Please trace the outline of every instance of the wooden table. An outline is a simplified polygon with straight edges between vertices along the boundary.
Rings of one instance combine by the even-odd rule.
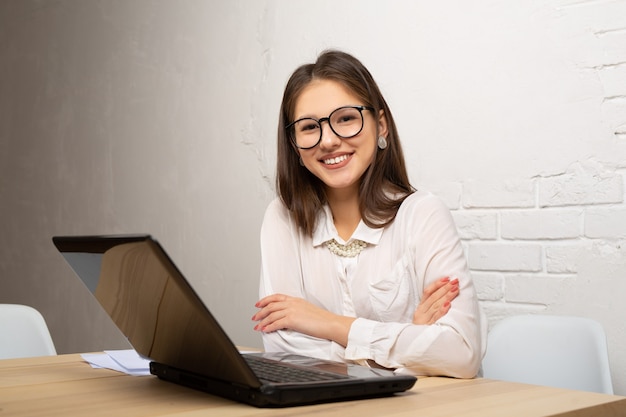
[[[218,416],[222,417],[257,416],[339,416],[343,417],[390,416],[455,416],[505,417],[560,416],[626,416],[626,397],[567,390],[483,379],[465,380],[429,377],[420,378],[412,390],[393,397],[278,409],[261,409],[234,402],[162,381],[152,376],[134,377],[104,369],[93,369],[77,354],[0,361],[0,416],[92,417],[103,416]]]

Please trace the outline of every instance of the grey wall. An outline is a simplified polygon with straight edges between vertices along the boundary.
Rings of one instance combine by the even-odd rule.
[[[282,90],[290,71],[329,46],[353,52],[370,68],[391,105],[400,131],[413,184],[439,193],[454,212],[480,292],[481,302],[492,324],[504,316],[528,311],[591,316],[607,328],[616,392],[626,394],[626,365],[623,291],[626,274],[626,211],[624,179],[626,172],[626,1],[531,0],[516,2],[326,0],[315,2],[296,0],[182,1],[4,0],[0,8],[0,301],[33,305],[45,315],[60,353],[126,347],[125,341],[91,299],[51,244],[52,235],[149,232],[159,239],[237,344],[261,346],[250,321],[257,296],[259,261],[258,235],[264,209],[273,196],[276,121]]]
[[[85,351],[125,345],[106,317],[102,315],[51,244],[53,234],[84,234],[150,232],[159,239],[213,310],[224,321],[238,343],[256,345],[260,343],[250,321],[257,296],[259,261],[258,234],[265,204],[271,199],[271,158],[263,148],[272,146],[277,91],[263,98],[264,106],[259,106],[263,63],[261,51],[252,49],[240,35],[246,28],[240,12],[225,2],[106,2],[84,1],[39,2],[2,2],[0,8],[0,101],[1,197],[0,296],[3,302],[21,302],[37,306],[47,318],[59,352]]]

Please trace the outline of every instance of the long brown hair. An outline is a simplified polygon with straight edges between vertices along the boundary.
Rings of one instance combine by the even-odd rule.
[[[409,182],[403,154],[396,127],[390,110],[370,72],[358,59],[344,52],[333,50],[327,50],[320,55],[315,63],[302,65],[294,71],[286,85],[280,111],[278,127],[277,162],[277,174],[276,183],[278,195],[305,234],[312,235],[318,212],[326,202],[324,183],[300,164],[298,151],[293,144],[285,127],[293,120],[296,102],[304,88],[314,79],[332,80],[341,84],[363,101],[363,104],[374,109],[373,114],[378,115],[382,109],[388,125],[387,148],[377,150],[375,158],[361,179],[359,191],[359,205],[362,219],[370,227],[377,228],[386,226],[393,221],[401,203],[414,190]]]

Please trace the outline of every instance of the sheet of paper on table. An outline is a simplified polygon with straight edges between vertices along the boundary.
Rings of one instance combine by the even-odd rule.
[[[138,376],[150,375],[149,366],[151,360],[140,355],[133,349],[125,350],[107,350],[102,353],[81,354],[81,357],[94,368],[102,368],[111,369],[116,371],[125,373],[129,375]],[[254,350],[240,350],[241,353],[247,353],[258,352]]]

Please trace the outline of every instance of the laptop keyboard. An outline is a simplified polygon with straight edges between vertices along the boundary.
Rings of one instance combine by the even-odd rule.
[[[349,379],[349,376],[328,372],[321,371],[313,369],[301,368],[284,363],[264,360],[265,359],[249,355],[243,355],[248,364],[260,380],[275,383],[290,383],[327,381]]]

